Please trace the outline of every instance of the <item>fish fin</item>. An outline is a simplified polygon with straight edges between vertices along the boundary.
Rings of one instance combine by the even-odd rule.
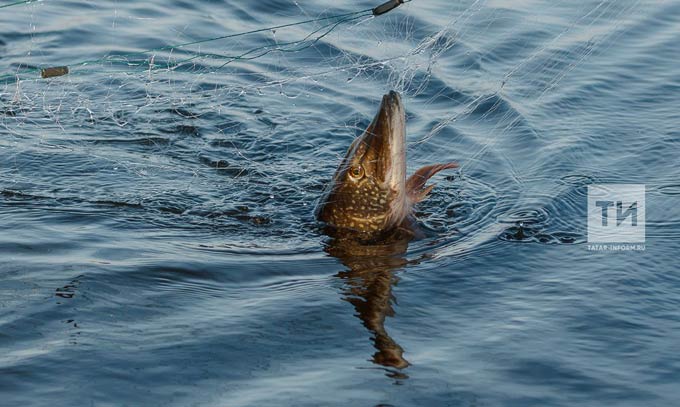
[[[446,169],[457,168],[459,164],[451,162],[453,163],[436,164],[423,167],[419,169],[406,180],[406,190],[413,204],[424,200],[434,187],[435,185],[424,186],[427,181],[438,172]]]
[[[431,191],[433,190],[436,185],[437,184],[431,184],[422,189],[422,190],[420,193],[420,194],[422,198],[420,199],[423,199],[428,196]]]

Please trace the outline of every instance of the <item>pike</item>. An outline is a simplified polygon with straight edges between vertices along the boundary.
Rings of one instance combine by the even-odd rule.
[[[412,210],[415,204],[425,199],[435,185],[425,185],[428,180],[440,171],[458,167],[456,163],[435,164],[422,167],[407,179],[406,174],[406,129],[405,112],[399,93],[392,91],[383,97],[377,114],[364,133],[352,142],[345,157],[338,168],[316,212],[317,219],[325,223],[334,230],[348,233],[363,241],[374,241],[396,230],[412,231],[414,224]]]

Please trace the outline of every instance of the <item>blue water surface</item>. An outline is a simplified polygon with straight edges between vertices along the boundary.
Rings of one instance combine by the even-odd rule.
[[[680,278],[675,257],[680,250],[680,3],[672,1],[414,0],[376,19],[364,14],[320,20],[377,6],[376,2],[268,0],[260,1],[40,1],[0,7],[0,405],[12,406],[94,405],[165,406],[674,406],[679,398]],[[407,110],[409,170],[437,162],[458,161],[460,169],[435,176],[436,189],[416,211],[426,237],[384,256],[339,256],[313,216],[315,205],[352,139],[368,125],[384,92],[399,90]],[[644,250],[593,250],[587,239],[587,187],[600,184],[642,184],[646,186]],[[70,75],[40,80],[40,68],[69,65]],[[210,41],[202,40],[308,20],[312,22]]]

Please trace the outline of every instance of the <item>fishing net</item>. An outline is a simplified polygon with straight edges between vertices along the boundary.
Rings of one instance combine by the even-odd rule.
[[[173,12],[140,5],[120,12],[114,3],[64,6],[48,0],[21,3],[0,9],[0,22],[21,21],[25,32],[0,36],[0,176],[4,197],[76,210],[128,210],[128,220],[136,218],[152,225],[212,231],[221,236],[224,227],[249,231],[240,244],[254,246],[252,234],[305,241],[298,223],[313,224],[312,206],[353,137],[364,129],[374,113],[382,94],[391,89],[402,92],[408,111],[410,167],[445,161],[460,161],[463,184],[444,183],[432,200],[439,206],[452,193],[457,200],[446,210],[426,216],[426,224],[435,230],[450,222],[449,216],[458,216],[457,231],[464,231],[492,213],[490,208],[502,205],[497,185],[522,183],[535,174],[530,150],[537,144],[553,149],[545,134],[552,131],[578,133],[587,124],[570,122],[568,111],[590,109],[562,96],[570,92],[570,79],[589,64],[595,54],[606,52],[628,29],[626,16],[645,11],[639,1],[546,2],[534,10],[530,2],[478,1],[443,2],[416,0],[378,17],[371,13],[372,3],[332,5],[322,11],[296,2],[280,2],[275,10],[265,7],[256,19],[237,6],[196,5],[186,9],[188,24],[179,24]],[[502,168],[505,177],[479,181],[486,166]],[[535,121],[544,121],[548,105],[556,111],[548,126],[536,127]],[[63,70],[42,71],[46,68],[68,66],[68,75]],[[545,21],[553,15],[563,15],[559,21]],[[93,28],[101,20],[110,25]]]

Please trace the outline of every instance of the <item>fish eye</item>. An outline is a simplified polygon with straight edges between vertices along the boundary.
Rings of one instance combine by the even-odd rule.
[[[364,175],[364,170],[362,166],[358,165],[356,166],[351,166],[349,170],[349,174],[352,179],[357,180],[361,179]]]

